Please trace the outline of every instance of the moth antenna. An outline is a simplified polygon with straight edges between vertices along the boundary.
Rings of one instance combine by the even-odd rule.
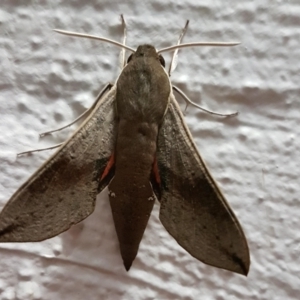
[[[177,66],[178,60],[178,49],[179,51],[178,47],[174,52],[172,56],[172,57],[168,73],[169,76],[171,76],[171,72],[173,72]],[[187,20],[185,26],[181,32],[181,33],[177,42],[177,45],[181,44],[183,38],[187,30],[189,22],[189,20]]]
[[[123,44],[107,38],[91,35],[72,32],[58,29],[54,29],[52,30],[58,33],[70,36],[86,38],[103,41],[109,43],[113,44],[119,47],[124,48],[132,52],[134,52],[136,51],[132,48]]]
[[[33,150],[31,150],[23,152],[17,154],[17,157],[19,157],[23,155],[30,154],[36,152],[44,151],[53,149],[58,148],[64,144],[64,142],[62,143],[60,143],[56,145],[50,147],[37,149]]]
[[[193,47],[202,46],[234,46],[240,44],[240,42],[196,42],[192,43],[189,43],[181,44],[164,48],[157,51],[157,53],[160,53],[170,51],[181,48]]]
[[[201,110],[213,115],[221,116],[225,117],[229,117],[238,115],[238,112],[231,113],[225,114],[214,112],[204,108],[195,103],[188,98],[184,93],[184,92],[177,87],[176,86],[172,86],[173,90],[174,90],[181,95],[186,102],[185,112],[189,104],[190,104],[196,107]]]
[[[55,130],[50,130],[39,134],[40,137],[44,137],[44,136],[52,134],[52,133],[60,131],[71,126],[86,116],[87,116],[92,112],[96,105],[98,101],[98,99],[91,107],[86,110],[74,120],[70,123],[59,128],[53,129]]]
[[[54,129],[55,130],[50,130],[39,134],[40,137],[44,137],[44,136],[52,134],[52,133],[60,131],[71,126],[81,119],[85,116],[88,115],[89,111],[90,113],[94,107],[93,107],[91,108],[90,108],[86,110],[73,121],[70,123],[62,127]]]

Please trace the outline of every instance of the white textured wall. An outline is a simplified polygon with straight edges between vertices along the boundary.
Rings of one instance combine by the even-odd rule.
[[[124,270],[120,256],[107,196],[104,192],[98,199],[96,211],[89,218],[62,235],[41,243],[0,244],[0,299],[218,299],[300,299],[300,201],[299,180],[300,160],[299,156],[300,112],[299,90],[300,49],[300,2],[296,0],[286,1],[210,1],[122,1],[121,5],[115,1],[24,1],[0,0],[0,112],[0,203],[1,209],[13,193],[53,152],[49,151],[15,159],[17,152],[62,142],[75,127],[39,141],[38,133],[66,124],[91,105],[95,96],[105,83],[116,79],[118,72],[118,49],[108,44],[58,35],[51,30],[57,28],[100,35],[121,40],[120,13],[124,14],[128,24],[128,45],[134,47],[142,43],[152,43],[158,48],[174,44],[187,18],[191,25],[184,41],[241,41],[242,45],[232,48],[197,48],[180,51],[178,66],[171,79],[196,102],[214,110],[223,112],[240,111],[239,117],[224,120],[189,107],[186,118],[201,153],[239,219],[247,236],[251,253],[251,263],[249,275],[245,277],[204,265],[180,248],[159,222],[157,203],[140,246],[139,253],[129,273]]]

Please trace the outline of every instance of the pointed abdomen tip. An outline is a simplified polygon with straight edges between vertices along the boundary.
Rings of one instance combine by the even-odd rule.
[[[127,272],[130,270],[132,263],[132,261],[128,262],[124,261],[124,266]]]

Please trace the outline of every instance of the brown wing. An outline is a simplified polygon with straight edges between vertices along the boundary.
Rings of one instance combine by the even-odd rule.
[[[190,133],[183,119],[182,113],[173,95],[159,135],[158,142],[158,165],[161,178],[161,197],[160,220],[167,230],[176,240],[179,244],[193,256],[203,262],[210,265],[246,275],[249,269],[250,260],[247,242],[241,227],[237,219],[210,174],[195,146]]]
[[[54,236],[68,229],[73,225],[84,219],[92,213],[94,209],[98,187],[100,177],[112,152],[115,134],[115,125],[113,103],[115,99],[115,86],[107,94],[102,97],[94,110],[88,118],[72,137],[25,183],[21,186],[11,198],[3,209],[0,215],[0,242],[25,242],[40,241]],[[110,178],[108,176],[106,181],[101,184],[100,190],[106,186]]]

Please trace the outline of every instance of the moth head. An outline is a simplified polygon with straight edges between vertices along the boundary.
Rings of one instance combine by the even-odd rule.
[[[143,57],[154,58],[158,60],[163,67],[165,67],[165,61],[162,55],[157,53],[157,50],[152,45],[146,44],[144,45],[142,45],[138,46],[137,50],[128,57],[127,64],[131,61],[138,58]]]

